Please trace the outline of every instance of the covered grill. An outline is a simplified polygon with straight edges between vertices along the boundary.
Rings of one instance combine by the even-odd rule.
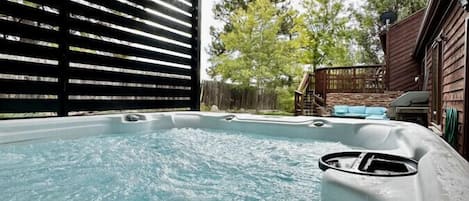
[[[392,109],[390,112],[390,116],[395,118],[395,120],[402,121],[417,123],[423,126],[428,127],[428,121],[427,117],[429,108],[428,104],[429,96],[429,91],[411,91],[402,95],[395,100],[391,104]]]

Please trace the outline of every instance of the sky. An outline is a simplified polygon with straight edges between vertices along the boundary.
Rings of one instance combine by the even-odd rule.
[[[202,0],[201,10],[202,14],[201,31],[201,43],[203,50],[202,48],[201,55],[201,80],[207,80],[211,78],[207,75],[207,74],[206,70],[210,64],[208,60],[209,56],[206,51],[209,46],[211,38],[210,37],[210,26],[216,26],[217,22],[215,21],[212,9],[213,6],[217,0]]]
[[[201,0],[202,5],[201,6],[202,17],[201,28],[201,43],[202,47],[201,56],[201,80],[208,80],[212,79],[208,76],[206,71],[210,64],[208,60],[209,56],[206,51],[208,48],[211,40],[210,35],[210,26],[217,26],[218,22],[214,18],[212,10],[213,6],[218,0]],[[355,6],[362,3],[362,0],[343,0],[346,2]],[[292,5],[299,7],[301,0],[292,0]]]

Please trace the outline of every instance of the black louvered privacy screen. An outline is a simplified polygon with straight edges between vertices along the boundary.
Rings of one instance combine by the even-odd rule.
[[[140,109],[160,109],[171,108],[199,110],[199,104],[199,12],[199,0],[193,0],[26,0],[0,0],[0,113],[19,113],[42,112],[56,113],[60,116],[66,116],[69,112],[78,111],[129,110]]]

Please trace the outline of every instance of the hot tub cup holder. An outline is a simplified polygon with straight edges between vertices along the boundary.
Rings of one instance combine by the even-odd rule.
[[[314,120],[310,125],[310,126],[315,127],[322,127],[326,125],[326,122],[322,120]]]
[[[224,117],[224,120],[229,121],[231,121],[235,119],[237,117],[234,115],[228,115]]]
[[[128,114],[124,116],[125,121],[128,122],[133,122],[144,121],[146,120],[146,116],[139,114]]]
[[[412,159],[399,156],[381,153],[367,152],[339,152],[337,153],[333,153],[322,156],[319,161],[319,166],[321,170],[333,169],[349,173],[372,176],[382,176],[386,177],[405,176],[413,175],[417,173],[418,162]]]

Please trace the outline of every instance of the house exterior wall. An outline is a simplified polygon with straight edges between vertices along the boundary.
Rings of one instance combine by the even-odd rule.
[[[443,21],[443,24],[440,30],[437,30],[435,35],[441,34],[442,55],[441,80],[441,85],[442,103],[441,108],[430,108],[429,122],[432,122],[431,117],[433,111],[439,110],[442,114],[441,125],[437,125],[443,132],[444,130],[446,115],[445,110],[449,107],[453,107],[457,109],[459,114],[458,138],[457,139],[458,143],[456,148],[461,154],[466,153],[468,148],[464,146],[464,114],[465,84],[466,46],[466,20],[469,16],[468,12],[463,9],[460,5],[455,5],[450,10]],[[435,72],[432,72],[432,47],[434,38],[430,43],[426,44],[425,57],[424,56],[425,72],[422,73],[426,80],[426,88],[430,93],[430,106],[432,106],[432,100],[434,95],[432,91],[433,83],[432,83]]]
[[[419,63],[414,59],[413,54],[416,44],[416,40],[419,30],[417,27],[420,27],[426,10],[421,10],[393,25],[389,29],[387,33],[386,49],[386,67],[388,82],[388,90],[393,91],[406,91],[419,90],[419,86],[415,79],[417,77],[421,74],[421,68]]]

